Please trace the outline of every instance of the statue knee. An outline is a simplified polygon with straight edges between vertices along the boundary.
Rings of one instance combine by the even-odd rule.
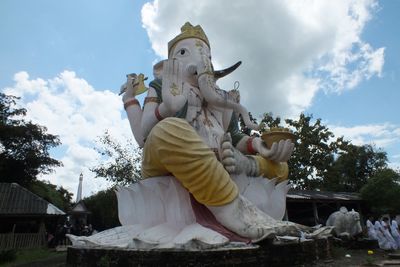
[[[165,143],[173,143],[178,146],[182,141],[182,140],[190,136],[197,135],[193,128],[186,120],[178,118],[173,117],[169,117],[162,120],[155,125],[151,131],[146,141],[150,141],[152,143],[162,144]]]

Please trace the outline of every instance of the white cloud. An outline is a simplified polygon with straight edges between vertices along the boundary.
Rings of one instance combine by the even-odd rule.
[[[400,169],[400,158],[398,154],[396,154],[400,152],[398,149],[400,146],[400,126],[387,123],[380,124],[361,125],[357,126],[349,127],[330,125],[327,127],[334,133],[336,137],[344,136],[345,140],[350,140],[352,144],[359,145],[369,144],[376,145],[377,148],[382,148],[388,153],[389,167],[396,169]]]
[[[195,25],[200,23],[208,36],[211,44],[214,62],[217,67],[227,66],[239,60],[243,60],[243,65],[229,77],[221,80],[221,87],[231,89],[235,80],[239,80],[241,85],[242,102],[256,115],[271,110],[274,114],[286,117],[295,116],[312,104],[313,97],[320,90],[339,93],[355,87],[363,81],[375,75],[381,76],[384,60],[384,48],[373,48],[361,38],[364,27],[378,7],[375,0],[351,1],[316,1],[308,0],[298,1],[282,0],[260,1],[234,1],[228,0],[212,1],[156,0],[144,5],[142,9],[142,23],[148,34],[153,50],[162,58],[166,58],[168,41],[178,34],[182,25],[188,20]]]
[[[328,128],[337,136],[344,136],[346,140],[351,140],[353,144],[358,145],[373,143],[380,147],[384,148],[395,143],[399,141],[400,135],[399,131],[400,127],[387,123],[379,124],[362,125],[350,127],[347,127],[331,125]]]
[[[101,189],[105,189],[109,184],[105,180],[95,179],[89,168],[98,164],[99,154],[93,149],[95,146],[94,141],[107,130],[118,140],[125,140],[132,137],[128,120],[122,118],[122,105],[120,97],[111,91],[97,91],[83,79],[78,77],[71,71],[64,71],[56,77],[49,79],[30,79],[27,72],[20,72],[14,75],[15,86],[2,89],[5,93],[21,97],[20,105],[27,109],[27,118],[33,122],[47,127],[49,133],[59,135],[63,145],[57,149],[64,151],[58,154],[56,149],[52,152],[52,156],[63,162],[64,166],[56,169],[55,173],[41,177],[54,183],[63,186],[71,192],[76,194],[80,172],[84,175],[83,195],[87,196]]]

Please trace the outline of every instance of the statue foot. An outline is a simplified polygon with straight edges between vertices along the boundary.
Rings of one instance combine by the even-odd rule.
[[[244,237],[250,238],[254,242],[256,242],[266,238],[273,238],[276,233],[276,226],[280,223],[260,210],[248,200],[240,195],[232,201],[232,202],[222,206],[208,206],[209,209],[220,223],[230,230]]]

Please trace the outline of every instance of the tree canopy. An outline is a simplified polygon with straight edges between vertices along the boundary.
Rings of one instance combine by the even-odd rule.
[[[85,206],[92,212],[91,218],[91,222],[95,230],[100,231],[115,227],[120,225],[118,215],[118,209],[117,198],[113,188],[109,188],[111,189],[104,190],[84,199]]]
[[[52,172],[52,168],[63,165],[61,162],[51,157],[49,153],[50,149],[61,144],[58,136],[47,133],[46,127],[35,124],[29,121],[24,120],[26,113],[26,109],[20,108],[16,108],[17,100],[20,98],[0,93],[0,177],[3,182],[16,182],[23,185],[27,185],[36,179],[38,174],[47,174]]]
[[[37,180],[31,182],[28,188],[29,190],[43,198],[57,207],[61,209],[66,212],[70,211],[72,200],[73,194],[61,186],[57,186],[52,184],[48,181],[41,181]]]
[[[390,213],[391,214],[395,213],[397,215],[400,210],[400,203],[399,199],[400,193],[400,173],[388,168],[384,168],[374,173],[372,177],[368,179],[367,183],[361,189],[361,195],[371,209],[372,212],[378,215]]]
[[[127,140],[125,144],[122,144],[111,136],[109,132],[106,131],[97,141],[98,147],[95,148],[99,154],[103,157],[103,161],[99,165],[93,166],[90,170],[95,173],[95,178],[101,177],[115,184],[126,185],[137,181],[141,179],[141,169],[140,165],[141,161],[141,151],[138,147],[134,145],[131,139]]]
[[[346,150],[340,152],[338,157],[333,163],[332,167],[325,177],[323,186],[326,190],[335,191],[342,191],[359,192],[362,187],[369,181],[369,179],[385,168],[387,167],[387,157],[384,151],[376,149],[374,146],[370,145],[357,146],[349,144],[346,148]]]

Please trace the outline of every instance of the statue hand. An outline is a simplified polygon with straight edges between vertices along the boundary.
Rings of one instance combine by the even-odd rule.
[[[294,145],[294,143],[289,139],[276,142],[273,143],[270,149],[267,148],[261,138],[257,137],[252,140],[252,145],[255,151],[256,151],[262,156],[265,158],[278,162],[287,162],[289,159],[293,151]]]
[[[121,86],[121,90],[122,92],[122,87],[126,87],[122,97],[122,101],[125,102],[130,99],[135,97],[136,93],[138,89],[138,84],[136,83],[137,77],[137,75],[135,74],[129,74],[128,76],[127,74],[127,79],[126,83]],[[133,85],[136,84],[135,86]]]
[[[160,112],[163,117],[170,116],[174,115],[177,112],[184,106],[187,100],[183,93],[183,87],[184,83],[183,74],[183,69],[182,63],[175,59],[168,59],[164,64],[162,80],[162,95],[163,101],[160,106]]]
[[[234,152],[232,143],[232,139],[230,133],[226,133],[222,136],[220,145],[219,154],[221,162],[228,173],[232,174],[235,173],[236,169],[236,160],[234,156]]]

